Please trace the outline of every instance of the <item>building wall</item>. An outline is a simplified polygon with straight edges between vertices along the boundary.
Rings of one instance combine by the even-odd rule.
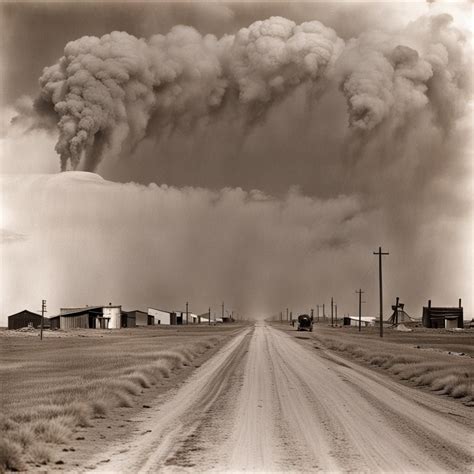
[[[55,318],[50,318],[50,329],[54,330],[59,329],[60,329],[60,317],[53,317]]]
[[[423,307],[422,320],[423,326],[429,328],[438,328],[438,329],[447,327],[446,324],[447,319],[456,321],[456,326],[451,327],[463,328],[463,307],[433,307],[429,306],[427,307]],[[449,323],[450,327],[454,323]]]
[[[129,313],[133,313],[135,317],[135,325],[138,326],[147,326],[148,324],[148,314],[144,312],[140,311],[134,311]]]
[[[110,318],[108,328],[111,329],[120,329],[122,325],[121,324],[121,306],[107,306],[103,308],[103,317],[106,318]]]
[[[89,328],[89,313],[79,315],[71,316],[60,316],[60,329],[85,328]]]
[[[148,315],[153,316],[155,325],[159,324],[164,325],[168,325],[172,324],[172,320],[171,313],[157,309],[152,308],[148,308]]]
[[[41,324],[41,316],[27,311],[22,311],[22,312],[8,317],[8,329],[19,329],[25,327],[27,327],[30,322],[32,323],[33,327],[38,328]]]

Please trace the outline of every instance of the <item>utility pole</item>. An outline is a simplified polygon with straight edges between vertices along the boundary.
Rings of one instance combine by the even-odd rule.
[[[44,339],[43,338],[44,319],[44,313],[47,312],[46,309],[46,300],[42,300],[41,317],[40,336],[40,340]]]
[[[224,320],[224,302],[222,302],[222,320]]]
[[[289,310],[290,309],[286,308],[286,320],[289,321]]]
[[[314,309],[311,309],[311,320],[313,323],[314,317]]]
[[[326,321],[325,308],[325,304],[323,303],[323,319],[324,323]]]
[[[358,323],[359,333],[361,330],[361,307],[362,303],[361,296],[364,292],[360,289],[359,290],[355,292],[359,295],[359,310],[358,314],[359,318],[359,325]]]
[[[186,302],[186,323],[188,326],[189,322],[189,317],[188,306],[188,302]]]
[[[337,304],[335,304],[335,324],[337,327],[338,323],[338,319]]]
[[[380,310],[380,337],[383,337],[383,298],[382,275],[382,256],[389,255],[389,253],[387,252],[383,252],[381,247],[380,246],[378,252],[373,252],[374,255],[378,255],[379,265],[379,288]]]
[[[333,297],[331,297],[331,327],[335,326],[334,325],[333,314],[334,306]]]
[[[319,322],[319,303],[317,306],[317,322]]]
[[[211,309],[209,306],[209,327],[211,324]]]

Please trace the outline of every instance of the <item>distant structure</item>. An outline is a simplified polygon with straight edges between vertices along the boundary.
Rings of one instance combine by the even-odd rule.
[[[138,310],[133,310],[131,311],[125,311],[126,315],[127,315],[127,319],[130,318],[130,321],[134,319],[136,327],[141,326],[153,325],[153,317],[148,315],[148,313]],[[125,327],[132,327],[130,326],[122,326]]]
[[[458,307],[431,307],[431,300],[428,301],[428,307],[423,307],[422,322],[423,326],[427,328],[442,328],[449,329],[462,328],[464,327],[463,316],[463,308],[461,303],[461,299],[459,299]]]
[[[343,319],[343,326],[351,326],[358,327],[359,323],[359,317],[355,316],[344,316]],[[375,324],[375,318],[373,317],[361,317],[361,325],[365,327],[370,326],[374,326]]]
[[[76,328],[89,329],[120,329],[122,326],[122,311],[121,306],[109,304],[108,306],[91,306],[80,308],[61,308],[59,316],[51,318],[51,329],[70,329]],[[59,319],[59,327],[57,322]]]
[[[8,329],[19,329],[24,327],[28,327],[30,325],[35,328],[39,328],[41,324],[41,315],[37,314],[26,309],[12,315],[8,316]],[[46,317],[45,320],[46,323]]]
[[[175,312],[163,310],[155,308],[148,308],[148,315],[153,317],[153,325],[174,325],[178,324],[177,320],[177,316]],[[182,318],[180,318],[180,324],[182,324]]]
[[[415,321],[415,319],[410,316],[404,309],[404,304],[399,302],[399,298],[397,296],[396,300],[396,304],[392,306],[393,313],[387,322],[392,325],[396,326],[396,325]]]

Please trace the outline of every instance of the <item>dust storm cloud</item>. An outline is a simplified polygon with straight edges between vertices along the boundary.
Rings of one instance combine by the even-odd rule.
[[[376,278],[373,251],[382,243],[391,253],[386,266],[387,307],[397,295],[416,316],[428,297],[449,305],[461,296],[471,308],[472,214],[472,117],[471,36],[450,6],[413,6],[375,5],[259,5],[254,8],[231,4],[188,7],[163,7],[163,15],[129,25],[121,12],[106,31],[91,20],[92,35],[82,32],[50,48],[36,88],[26,91],[27,96],[10,98],[9,108],[17,112],[4,136],[3,168],[10,172],[69,170],[94,171],[104,177],[70,172],[57,176],[4,178],[5,206],[3,259],[9,271],[1,274],[9,299],[3,312],[17,309],[21,265],[47,269],[44,289],[32,284],[31,305],[46,292],[54,305],[89,303],[95,298],[143,307],[157,299],[159,304],[181,307],[186,298],[205,308],[225,298],[245,313],[272,313],[288,306],[304,309],[335,296],[343,313],[355,309],[354,289],[367,287],[367,313],[376,312]],[[99,276],[99,284],[88,286],[84,274]]]

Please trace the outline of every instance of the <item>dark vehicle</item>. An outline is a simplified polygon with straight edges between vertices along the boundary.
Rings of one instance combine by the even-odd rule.
[[[313,328],[313,323],[310,316],[306,314],[305,314],[298,316],[298,318],[297,331],[308,331],[312,332]]]

